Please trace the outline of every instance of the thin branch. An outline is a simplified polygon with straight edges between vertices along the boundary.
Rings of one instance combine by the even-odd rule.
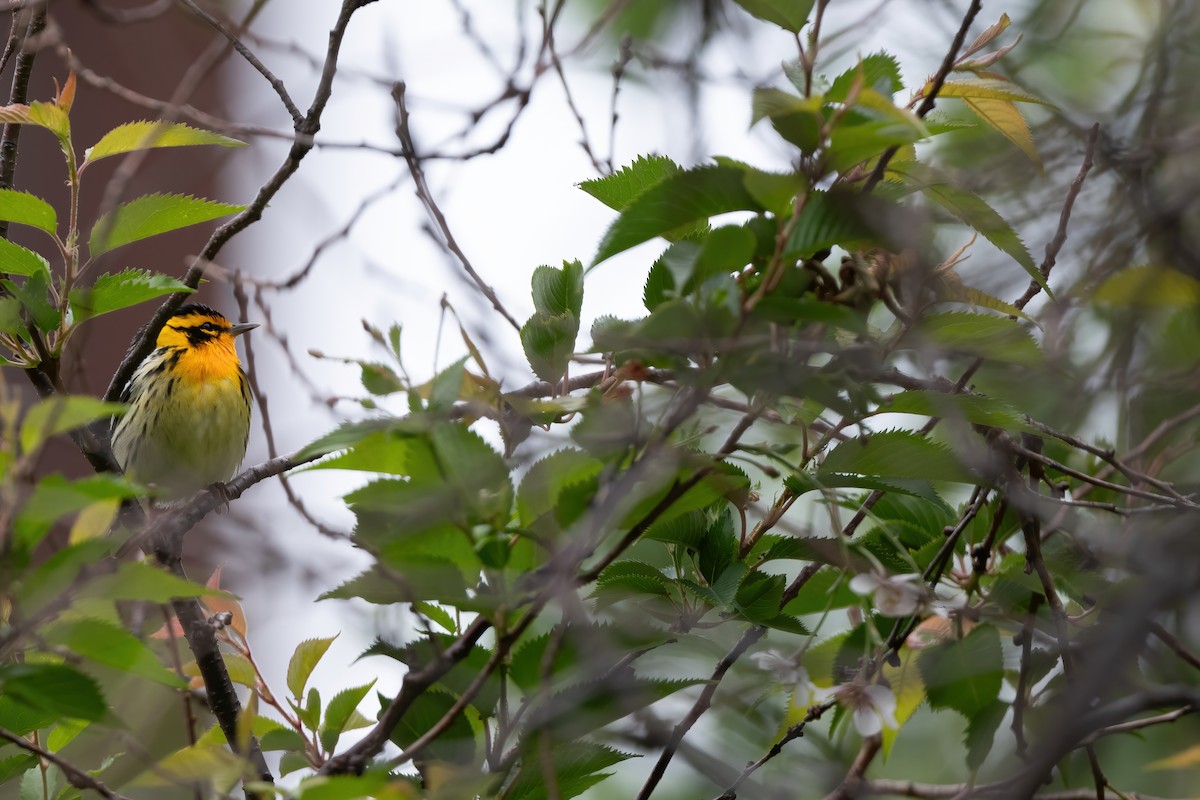
[[[808,708],[803,720],[790,728],[761,758],[746,767],[741,774],[722,794],[718,796],[717,800],[736,800],[738,788],[755,772],[772,759],[779,755],[787,744],[794,740],[803,736],[807,724],[818,719],[837,703],[833,699],[821,704]]]
[[[637,800],[647,800],[662,779],[682,740],[711,705],[712,699],[720,683],[733,664],[755,643],[766,633],[766,627],[755,626],[747,629],[733,646],[717,663],[703,690],[689,711],[674,728],[663,750],[650,775],[637,796]]]
[[[304,117],[291,98],[282,80],[272,73],[245,44],[236,32],[230,30],[226,24],[204,10],[192,0],[179,0],[184,6],[223,36],[234,49],[257,71],[265,78],[279,97],[297,127],[303,125]]]
[[[924,118],[934,107],[938,95],[958,56],[970,26],[982,7],[982,0],[972,0],[971,4],[964,15],[958,31],[939,69],[930,82],[930,87],[917,111],[917,116]],[[863,188],[864,193],[871,192],[883,178],[888,164],[900,147],[894,145],[883,153]]]
[[[437,204],[428,185],[422,164],[422,159],[418,157],[409,122],[409,114],[405,99],[406,84],[400,82],[393,88],[393,96],[397,112],[396,132],[405,153],[404,157],[415,184],[418,198],[422,203],[441,236],[443,246],[456,257],[460,265],[483,296],[490,302],[492,306],[516,331],[520,331],[521,325],[507,310],[496,294],[495,290],[482,279],[458,244],[440,208]]]
[[[108,788],[105,784],[51,752],[4,728],[0,728],[0,737],[58,767],[63,773],[70,785],[81,790],[90,789],[95,791],[108,800],[130,800],[130,799]]]

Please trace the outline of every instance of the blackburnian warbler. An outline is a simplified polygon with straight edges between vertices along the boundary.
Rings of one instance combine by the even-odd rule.
[[[120,398],[129,404],[128,412],[117,419],[112,432],[112,450],[117,461],[132,480],[156,487],[156,500],[170,505],[209,485],[228,480],[244,459],[250,426],[251,392],[235,348],[235,337],[259,326],[245,323],[231,324],[224,316],[207,306],[191,304],[182,306],[166,323],[157,337],[156,348],[137,368]]]

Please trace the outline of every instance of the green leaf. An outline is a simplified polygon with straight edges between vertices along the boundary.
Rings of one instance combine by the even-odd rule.
[[[247,143],[209,131],[195,128],[185,124],[148,121],[139,121],[121,125],[109,131],[94,145],[86,150],[84,161],[80,168],[104,158],[137,150],[202,145],[216,145],[226,147],[242,147]]]
[[[72,309],[79,321],[138,304],[157,297],[176,292],[191,293],[195,291],[180,281],[167,275],[136,269],[127,269],[119,273],[102,275],[89,287],[76,287],[71,292],[70,298]]]
[[[51,332],[59,327],[62,317],[57,307],[51,302],[49,294],[49,280],[48,273],[38,271],[27,277],[23,283],[5,279],[0,282],[10,293],[20,300],[21,304],[29,313],[38,329],[44,332]]]
[[[901,430],[874,433],[863,439],[842,442],[829,453],[816,477],[821,481],[823,473],[854,473],[864,475],[896,476],[901,478],[967,482],[972,480],[971,476],[958,462],[951,451],[944,446],[914,432]]]
[[[75,429],[95,421],[124,413],[125,404],[104,402],[98,399],[81,395],[52,397],[41,401],[28,410],[22,422],[20,436],[22,452],[29,453],[38,448],[44,441],[52,436]]]
[[[0,759],[0,785],[24,772],[37,766],[38,762],[38,757],[32,754],[20,754]]]
[[[1102,304],[1140,309],[1189,308],[1200,306],[1200,281],[1180,271],[1157,265],[1136,265],[1119,270],[1103,281],[1092,296],[1095,301]]]
[[[879,52],[864,57],[854,66],[835,78],[825,96],[828,101],[845,102],[849,95],[849,90],[862,74],[862,88],[870,89],[886,97],[890,97],[904,88],[898,63],[895,57],[885,52]]]
[[[296,699],[302,697],[308,680],[313,670],[338,635],[330,637],[309,639],[302,642],[295,649],[289,663],[286,682],[289,690]]]
[[[522,527],[533,527],[538,520],[546,515],[552,515],[559,507],[559,496],[568,486],[584,484],[593,481],[603,468],[603,462],[581,450],[573,448],[564,448],[548,455],[533,464],[523,478],[517,493],[517,512]]]
[[[965,742],[967,749],[967,757],[966,762],[968,769],[974,771],[980,768],[993,747],[998,729],[1010,707],[1008,703],[996,700],[968,718],[968,722]]]
[[[1038,322],[1016,306],[986,293],[981,290],[964,285],[957,281],[951,280],[939,281],[935,288],[940,302],[956,302],[968,305],[974,309],[980,307],[996,311],[1008,316],[1017,317],[1038,326]]]
[[[564,262],[561,269],[548,266],[541,266],[534,270],[531,281],[533,302],[538,313],[551,317],[570,313],[577,319],[580,317],[584,289],[583,276],[583,267],[579,261]]]
[[[899,393],[880,404],[879,413],[899,413],[964,420],[972,424],[1028,432],[1034,431],[1020,411],[1004,401],[984,396],[961,394],[956,395],[930,390],[915,390]]]
[[[575,797],[610,775],[602,770],[635,756],[592,742],[581,740],[554,743],[549,755],[549,761],[554,771],[555,796],[564,800]],[[545,773],[546,766],[537,754],[541,745],[533,740],[523,744],[526,754],[521,763],[520,771],[505,796],[509,800],[547,800],[549,794],[547,777]]]
[[[245,206],[230,205],[184,195],[155,193],[122,204],[96,221],[89,236],[89,251],[93,258],[124,245],[156,235],[240,212]]]
[[[760,87],[753,90],[751,126],[764,118],[769,118],[774,129],[786,141],[796,146],[805,154],[812,154],[819,147],[824,120],[821,113],[824,101],[822,96],[803,98],[792,93],[768,87]]]
[[[631,592],[660,596],[666,596],[668,579],[661,571],[645,563],[629,560],[623,560],[612,563],[602,571],[596,582],[597,589],[605,593],[610,601],[622,599]]]
[[[28,276],[39,273],[49,276],[49,262],[38,253],[4,239],[0,239],[0,273]]]
[[[680,172],[680,167],[670,159],[664,156],[640,156],[631,164],[608,176],[584,181],[578,184],[580,188],[614,210],[623,211],[634,200],[650,188],[658,184],[666,178]]]
[[[215,786],[220,794],[224,794],[240,779],[247,763],[224,746],[198,744],[174,752],[138,776],[128,785],[132,787],[169,787],[196,782]]]
[[[456,697],[442,691],[426,691],[414,700],[390,735],[390,740],[402,749],[410,745],[423,735],[447,714],[455,703]],[[473,729],[464,715],[459,713],[446,729],[425,748],[423,755],[428,758],[460,764],[469,763],[473,760],[476,748]],[[388,706],[391,700],[380,697],[381,711]]]
[[[67,665],[38,663],[0,664],[0,692],[34,709],[67,718],[97,721],[107,712],[107,705],[97,683],[90,677]]]
[[[43,633],[48,642],[69,648],[82,656],[98,663],[143,677],[173,688],[185,688],[186,684],[177,674],[167,669],[145,643],[121,627],[100,619],[83,618],[55,623]]]
[[[57,224],[56,212],[50,204],[38,197],[29,193],[10,189],[0,189],[0,219],[21,224],[33,226],[54,235]]]
[[[705,222],[711,216],[739,210],[761,211],[762,207],[745,186],[744,174],[740,170],[727,166],[711,166],[697,168],[670,176],[637,197],[622,213],[605,234],[593,262],[593,266],[623,251],[657,236],[666,235],[685,226]]]
[[[361,701],[374,686],[377,681],[373,680],[368,684],[343,690],[334,696],[329,702],[319,732],[320,741],[327,752],[333,752],[340,736]]]
[[[117,600],[142,601],[161,604],[169,602],[173,599],[206,596],[231,598],[230,593],[211,589],[178,577],[146,562],[127,562],[121,564],[114,574],[95,579],[85,588],[85,596]]]
[[[785,250],[785,258],[807,258],[820,251],[839,245],[848,250],[875,246],[881,238],[866,220],[872,216],[881,221],[887,218],[887,211],[898,207],[877,197],[860,195],[856,193],[813,191],[809,195],[789,238]]]
[[[773,23],[784,29],[793,33],[798,33],[804,26],[814,4],[814,0],[734,0],[748,12],[759,19]]]
[[[31,548],[47,533],[49,526],[67,514],[81,510],[98,501],[123,499],[136,496],[136,492],[123,477],[112,474],[99,474],[72,481],[55,472],[39,481],[32,494],[22,507],[13,526],[17,535],[16,542],[21,548]]]
[[[918,658],[918,666],[925,684],[930,705],[934,708],[950,708],[956,710],[969,720],[980,714],[997,700],[1003,677],[1003,661],[998,630],[992,624],[977,625],[964,639],[933,646],[923,651]]]
[[[897,175],[909,185],[919,190],[962,222],[980,233],[998,248],[1012,257],[1049,296],[1053,295],[1040,271],[1030,255],[1025,245],[1006,220],[983,200],[969,191],[953,184],[950,178],[937,170],[915,161],[890,163],[888,171]]]
[[[1043,363],[1044,357],[1036,343],[1025,328],[1018,321],[988,314],[946,313],[925,316],[915,328],[927,343],[946,351],[966,353],[992,360],[1024,365],[1035,365]]]
[[[550,383],[555,383],[562,378],[573,354],[579,326],[579,318],[570,313],[553,316],[539,314],[532,315],[520,330],[520,339],[527,359],[536,376]]]
[[[373,772],[360,775],[345,775],[315,776],[307,778],[300,783],[297,800],[368,800],[368,798],[400,796],[402,795],[380,794],[380,790],[390,779],[386,772]]]

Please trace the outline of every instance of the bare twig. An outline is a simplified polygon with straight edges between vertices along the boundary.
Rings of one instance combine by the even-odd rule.
[[[102,782],[53,753],[6,729],[0,727],[0,737],[58,767],[71,786],[80,789],[92,789],[108,800],[129,800],[129,798],[110,789]]]
[[[421,159],[418,155],[409,125],[409,114],[405,100],[405,84],[397,83],[393,90],[397,113],[397,133],[405,153],[405,159],[414,182],[418,196],[442,238],[442,245],[455,256],[463,270],[480,292],[515,330],[519,332],[522,326],[506,309],[493,288],[482,279],[458,244],[440,208],[437,204],[427,183]]]
[[[297,127],[303,124],[304,118],[287,91],[283,81],[271,72],[245,44],[241,37],[223,22],[207,12],[192,0],[178,0],[194,14],[222,35],[235,50],[257,71],[265,78],[278,96]]]

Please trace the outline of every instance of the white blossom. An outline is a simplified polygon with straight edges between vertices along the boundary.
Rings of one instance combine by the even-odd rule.
[[[865,737],[878,735],[884,728],[893,729],[900,727],[895,717],[897,702],[894,694],[889,688],[876,684],[868,685],[858,682],[853,682],[839,686],[836,692],[839,703],[852,713],[853,722],[859,733]]]
[[[928,593],[919,574],[881,575],[873,573],[860,573],[852,578],[849,585],[852,591],[864,596],[872,596],[875,607],[885,615],[895,617],[912,615],[924,606]]]

